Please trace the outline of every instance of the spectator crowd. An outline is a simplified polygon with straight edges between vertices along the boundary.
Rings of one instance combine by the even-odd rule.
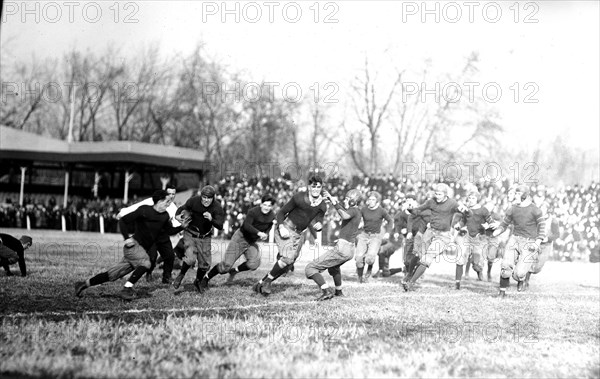
[[[600,226],[598,204],[600,184],[593,181],[589,186],[576,185],[559,188],[547,187],[540,184],[531,186],[534,201],[558,221],[558,234],[554,240],[554,260],[583,260],[598,261],[600,257],[598,242],[600,237]],[[121,208],[140,200],[134,196],[127,205],[119,199],[90,199],[70,197],[66,208],[52,195],[34,195],[25,197],[22,207],[14,201],[18,194],[4,193],[0,195],[5,200],[0,205],[0,227],[67,230],[99,232],[101,222],[106,233],[118,233],[118,221],[115,216]],[[218,187],[218,197],[226,211],[226,221],[222,236],[228,239],[241,224],[247,211],[258,202],[263,194],[270,193],[277,199],[276,210],[288,201],[295,192],[305,190],[305,182],[292,180],[288,175],[275,178],[265,177],[229,176],[214,184]],[[342,198],[348,189],[355,188],[364,194],[371,190],[379,191],[383,197],[382,206],[392,215],[398,211],[401,203],[407,195],[415,195],[419,204],[425,200],[433,182],[401,179],[389,175],[375,177],[355,176],[350,179],[335,176],[325,177],[326,189],[334,196]],[[481,194],[483,202],[490,210],[495,219],[500,220],[508,206],[507,193],[511,182],[504,180],[495,182],[480,181],[475,183],[459,182],[447,183],[454,193],[453,197],[460,201],[475,185]],[[340,221],[334,212],[329,211],[326,216],[322,237],[322,244],[331,244],[335,240]]]

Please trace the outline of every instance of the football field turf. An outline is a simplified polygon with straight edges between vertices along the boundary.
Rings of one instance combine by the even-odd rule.
[[[8,277],[0,271],[0,375],[70,377],[483,377],[600,377],[600,265],[584,262],[562,263],[549,261],[541,274],[532,276],[529,292],[517,293],[513,282],[506,299],[493,298],[498,286],[499,262],[494,265],[492,282],[464,279],[461,291],[454,290],[454,264],[444,258],[426,272],[414,292],[405,293],[400,285],[402,274],[361,284],[356,281],[354,260],[342,266],[345,297],[323,302],[313,301],[321,292],[312,281],[305,278],[303,267],[319,253],[316,249],[305,248],[294,273],[274,282],[272,295],[267,298],[252,292],[251,286],[272,267],[276,251],[268,245],[263,245],[261,266],[256,272],[239,274],[232,285],[225,285],[226,275],[213,278],[209,291],[202,295],[195,292],[192,283],[196,270],[190,270],[179,292],[160,284],[160,268],[154,272],[155,281],[148,283],[143,277],[136,286],[138,299],[127,303],[117,296],[124,280],[87,289],[81,299],[74,296],[73,283],[103,271],[122,258],[121,235],[33,230],[27,233],[34,237],[34,245],[26,252],[28,277]],[[401,257],[399,252],[392,257],[392,268],[400,265]],[[224,251],[227,241],[217,240],[214,249]],[[8,229],[2,231],[19,236],[25,231]],[[219,260],[220,252],[213,253],[213,264]],[[325,272],[324,276],[331,286],[332,279]],[[18,267],[12,265],[12,271],[18,276]]]

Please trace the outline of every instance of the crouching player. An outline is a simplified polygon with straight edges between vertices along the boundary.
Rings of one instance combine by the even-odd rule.
[[[26,265],[24,256],[24,252],[32,245],[32,237],[24,235],[19,239],[16,238],[8,234],[0,233],[0,264],[4,269],[7,276],[11,276],[15,275],[11,271],[9,266],[13,264],[18,263],[22,278],[26,276]]]
[[[261,204],[249,210],[241,227],[234,233],[228,246],[223,260],[212,268],[204,277],[201,286],[208,288],[208,281],[218,274],[224,274],[229,273],[228,283],[232,282],[236,274],[240,272],[256,270],[260,265],[261,259],[258,245],[255,243],[259,240],[266,241],[275,217],[273,210],[275,199],[269,195],[264,195],[261,199]],[[235,263],[243,254],[247,260],[235,268],[232,268]]]
[[[501,273],[498,297],[506,297],[506,290],[509,286],[511,276],[518,282],[517,287],[518,292],[524,290],[524,280],[531,269],[538,256],[541,243],[545,237],[545,226],[544,217],[541,210],[533,204],[529,192],[529,187],[525,185],[519,185],[516,190],[516,196],[515,203],[507,212],[504,219],[498,228],[494,232],[494,236],[500,235],[510,224],[514,226],[513,233],[507,244],[501,266]]]
[[[169,235],[176,234],[188,225],[190,220],[183,220],[181,226],[173,228],[167,209],[172,200],[167,191],[163,190],[154,191],[152,198],[154,205],[142,205],[132,212],[122,217],[119,221],[120,227],[130,230],[127,224],[134,224],[134,235],[126,240],[123,249],[123,258],[121,262],[105,271],[83,282],[75,282],[75,296],[80,297],[84,289],[121,278],[133,271],[120,293],[120,297],[126,300],[133,300],[136,296],[133,289],[134,285],[151,266],[150,255],[147,253],[162,233]]]
[[[334,200],[326,190],[324,193],[325,197],[331,202],[342,219],[341,228],[339,234],[339,238],[334,248],[317,259],[311,262],[306,266],[305,271],[306,277],[313,280],[321,288],[322,293],[317,301],[328,300],[336,296],[344,296],[342,290],[342,279],[340,267],[346,262],[354,258],[356,237],[358,233],[358,229],[361,219],[361,213],[357,206],[360,199],[360,193],[357,189],[352,189],[347,192],[345,197],[346,209],[339,203]],[[328,285],[321,274],[326,269],[333,278],[335,287],[335,293]]]
[[[258,293],[268,296],[272,291],[272,282],[288,271],[289,267],[293,265],[299,255],[305,240],[304,232],[314,219],[314,229],[318,231],[322,229],[322,224],[324,216],[327,210],[327,206],[321,193],[323,188],[323,179],[317,176],[312,176],[309,180],[308,190],[305,192],[297,192],[279,211],[276,216],[278,227],[275,233],[275,240],[278,250],[278,259],[269,273],[262,279],[253,286],[253,290]]]
[[[456,238],[457,248],[458,246],[455,279],[455,287],[458,291],[460,288],[464,265],[472,258],[472,266],[478,276],[479,280],[483,280],[483,275],[484,257],[482,256],[483,250],[486,245],[488,240],[485,236],[485,229],[484,224],[488,224],[493,221],[487,208],[481,206],[479,203],[481,197],[479,192],[470,192],[467,197],[467,206],[469,209],[462,215],[462,222],[466,228],[466,233],[459,233]]]

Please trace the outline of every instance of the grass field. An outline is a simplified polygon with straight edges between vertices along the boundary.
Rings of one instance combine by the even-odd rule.
[[[257,272],[240,274],[233,285],[224,285],[227,276],[215,277],[207,294],[199,295],[193,289],[194,270],[187,275],[183,292],[177,293],[156,281],[148,284],[143,278],[136,286],[139,298],[127,303],[116,296],[124,280],[87,289],[81,299],[73,296],[73,283],[103,271],[121,258],[120,236],[33,230],[27,233],[34,237],[34,245],[27,253],[28,277],[7,277],[0,271],[0,376],[103,377],[516,377],[600,377],[600,273],[598,264],[548,262],[543,272],[533,277],[529,292],[517,293],[513,282],[506,299],[492,298],[497,289],[497,278],[493,283],[465,280],[461,291],[453,290],[454,264],[442,261],[427,271],[415,292],[405,293],[399,284],[401,276],[375,280],[365,284],[357,284],[353,261],[343,265],[346,297],[321,303],[313,301],[320,292],[314,283],[304,278],[304,265],[313,258],[315,251],[305,249],[294,274],[276,281],[273,294],[268,298],[252,293],[251,285],[272,266],[274,253],[271,249],[263,255],[262,265]],[[392,266],[399,266],[400,258],[397,253],[392,259]],[[23,230],[2,230],[19,237]],[[500,266],[496,264],[492,273],[498,278]],[[213,264],[218,260],[218,253],[213,256]]]

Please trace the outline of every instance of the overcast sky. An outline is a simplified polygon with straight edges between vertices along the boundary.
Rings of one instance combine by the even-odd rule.
[[[388,75],[393,67],[418,69],[427,58],[435,72],[456,71],[472,50],[480,53],[480,88],[488,82],[502,89],[502,95],[495,105],[501,115],[508,139],[520,144],[546,140],[560,134],[575,148],[598,148],[600,137],[599,103],[600,71],[599,55],[600,38],[599,1],[523,2],[428,2],[425,9],[422,2],[364,1],[312,2],[227,2],[226,8],[234,12],[227,15],[222,2],[163,1],[113,2],[28,2],[26,11],[21,2],[5,1],[1,29],[2,47],[11,59],[28,60],[32,58],[59,57],[70,48],[104,50],[108,45],[119,46],[127,59],[133,56],[143,44],[159,43],[165,55],[190,52],[200,40],[204,41],[208,50],[233,69],[246,71],[251,79],[282,83],[297,82],[306,93],[312,83],[339,83],[341,88],[353,78],[367,55],[373,68],[381,71],[380,79]],[[515,102],[515,83],[519,83],[519,99]],[[525,102],[527,95],[538,103]]]

